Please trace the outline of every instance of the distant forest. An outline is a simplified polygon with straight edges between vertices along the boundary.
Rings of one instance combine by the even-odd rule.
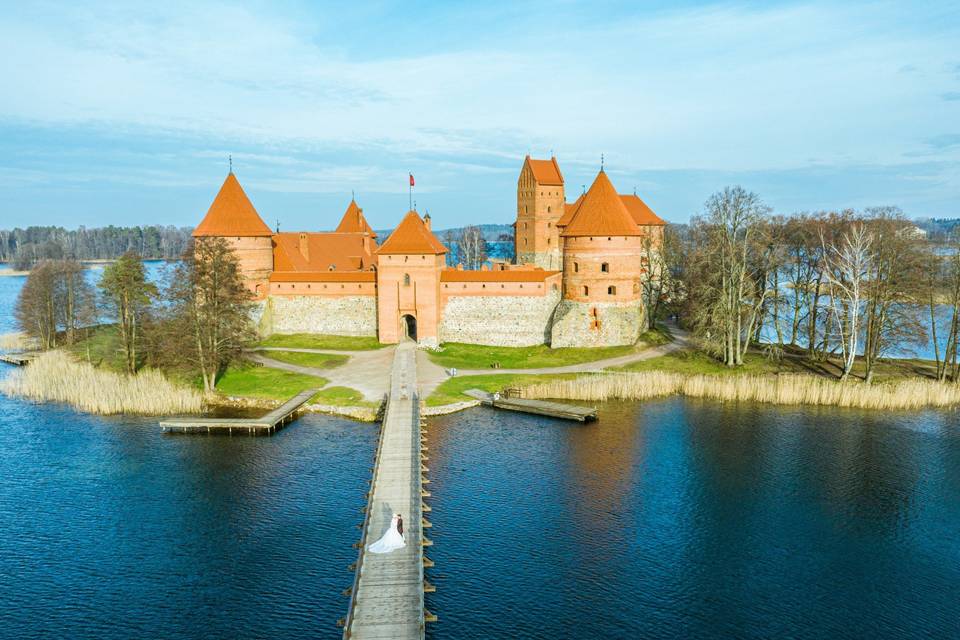
[[[19,270],[27,270],[38,260],[69,258],[80,260],[115,259],[131,249],[146,259],[178,259],[187,248],[192,227],[156,226],[81,228],[73,230],[50,226],[32,226],[24,229],[0,230],[0,261],[12,263],[13,267]]]

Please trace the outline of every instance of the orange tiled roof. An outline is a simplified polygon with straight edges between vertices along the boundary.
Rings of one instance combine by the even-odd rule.
[[[334,271],[273,271],[268,279],[272,282],[318,282],[322,283],[335,282],[376,282],[376,273],[372,271],[350,271],[346,272]]]
[[[447,249],[426,226],[416,211],[409,211],[383,244],[377,251],[378,254],[442,254],[447,253]]]
[[[565,203],[564,207],[565,207],[564,213],[557,222],[555,226],[562,227],[567,225],[573,217],[583,200],[583,194],[573,203]]]
[[[480,271],[467,271],[451,268],[446,268],[441,271],[441,282],[542,282],[552,276],[559,274],[559,271],[551,271],[540,269],[527,269]]]
[[[622,195],[619,196],[627,208],[634,220],[639,225],[666,225],[665,221],[655,214],[643,200],[634,194]]]
[[[541,185],[558,186],[563,185],[563,178],[555,157],[548,160],[531,159],[529,155],[524,159],[530,167],[536,181]]]
[[[300,233],[296,232],[273,234],[274,254],[274,270],[282,272],[328,272],[332,265],[336,271],[355,271],[366,270],[377,263],[376,256],[365,250],[363,235],[354,233],[306,233],[306,256],[301,250]]]
[[[336,230],[339,233],[368,233],[375,238],[376,234],[370,226],[363,215],[362,210],[352,198]]]
[[[604,171],[602,169],[574,213],[571,220],[561,232],[561,236],[636,236],[642,234],[633,218]]]
[[[195,237],[208,236],[270,236],[274,234],[260,217],[233,173],[231,171],[225,180],[204,218],[191,234]]]

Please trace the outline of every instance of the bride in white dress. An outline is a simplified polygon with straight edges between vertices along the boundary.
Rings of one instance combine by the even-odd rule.
[[[367,547],[369,552],[379,554],[388,553],[394,550],[405,547],[405,541],[401,532],[398,528],[399,514],[394,513],[392,517],[390,525],[388,529],[381,538]]]

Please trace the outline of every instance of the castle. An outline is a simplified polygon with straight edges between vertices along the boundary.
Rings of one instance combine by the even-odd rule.
[[[194,238],[223,237],[237,254],[245,284],[256,298],[261,333],[308,333],[378,337],[381,343],[396,343],[407,337],[429,346],[450,342],[511,346],[604,346],[632,344],[644,327],[645,313],[640,290],[647,256],[660,248],[665,223],[636,195],[619,195],[602,168],[591,186],[575,202],[567,204],[563,177],[556,159],[542,160],[525,157],[518,181],[515,232],[516,264],[495,263],[476,272],[446,265],[447,249],[431,231],[431,218],[410,210],[381,246],[357,203],[352,200],[334,232],[273,232],[263,221],[231,171],[206,214],[193,233]]]

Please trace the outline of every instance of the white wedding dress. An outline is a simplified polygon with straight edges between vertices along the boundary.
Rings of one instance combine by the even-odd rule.
[[[367,547],[369,552],[379,554],[388,553],[397,549],[405,547],[405,542],[402,536],[398,530],[398,517],[394,515],[388,529],[381,538]]]

